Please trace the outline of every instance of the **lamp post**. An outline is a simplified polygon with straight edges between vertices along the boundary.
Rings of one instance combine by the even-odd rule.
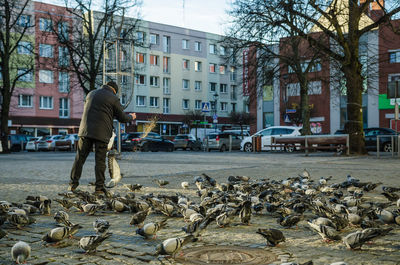
[[[214,110],[213,123],[214,121],[217,116],[217,100],[219,96],[217,92],[216,91],[213,95],[214,103]],[[215,133],[217,129],[217,123],[215,123]]]

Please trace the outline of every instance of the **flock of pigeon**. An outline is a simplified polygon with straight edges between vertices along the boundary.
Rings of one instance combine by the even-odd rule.
[[[229,176],[226,183],[219,183],[213,178],[205,174],[195,177],[193,183],[181,182],[183,190],[195,185],[199,198],[190,198],[182,194],[169,195],[148,193],[139,196],[140,184],[123,184],[129,190],[124,194],[110,193],[105,196],[96,196],[88,192],[80,190],[62,193],[53,200],[61,205],[63,209],[54,213],[55,227],[42,237],[43,244],[57,244],[68,237],[72,237],[83,227],[70,221],[68,212],[75,208],[88,215],[95,215],[100,212],[111,211],[117,213],[128,212],[132,214],[130,224],[137,227],[136,234],[147,239],[155,238],[158,231],[168,224],[168,219],[174,217],[182,217],[186,224],[182,229],[183,236],[171,237],[156,246],[153,255],[166,255],[174,257],[186,243],[197,241],[208,226],[213,224],[222,228],[234,224],[249,225],[253,215],[265,216],[265,218],[275,218],[281,229],[261,227],[255,232],[265,238],[267,246],[274,247],[285,241],[285,229],[296,227],[300,221],[305,221],[313,231],[321,236],[324,241],[343,243],[348,249],[360,249],[365,243],[386,235],[400,226],[400,201],[398,193],[400,188],[384,186],[380,183],[363,182],[350,176],[345,181],[338,183],[330,183],[331,177],[313,180],[308,171],[304,170],[302,174],[281,181],[265,179],[253,180],[245,176]],[[51,206],[52,200],[44,196],[27,196],[25,203],[12,203],[0,200],[0,226],[8,222],[8,229],[20,229],[35,222],[34,214],[51,215]],[[113,235],[109,230],[110,224],[107,220],[99,218],[93,222],[94,234],[79,238],[78,246],[87,253],[95,252],[98,246]],[[12,259],[18,264],[23,263],[30,257],[31,247],[27,243],[20,241],[11,248]],[[386,200],[379,202],[364,194],[379,189]],[[166,216],[160,222],[148,221],[153,214]],[[155,181],[160,187],[170,184],[163,179]],[[0,228],[0,239],[7,236],[7,231]],[[353,232],[344,234],[344,228]]]

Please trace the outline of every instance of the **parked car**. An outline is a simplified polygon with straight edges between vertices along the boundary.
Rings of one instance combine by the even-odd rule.
[[[379,145],[380,147],[380,151],[387,152],[391,152],[392,148],[391,135],[396,135],[396,131],[393,130],[389,128],[380,128],[376,127],[374,128],[368,128],[364,129],[365,143],[366,150],[375,151],[377,150],[377,136],[380,135],[380,141]],[[397,144],[397,140],[395,139],[398,137],[394,137],[394,143]]]
[[[235,133],[223,132],[219,133],[213,133],[208,135],[208,146],[208,150],[218,150],[222,152],[225,151],[229,149],[230,141],[230,135],[232,139],[231,146],[232,150],[239,150],[240,148],[241,140],[242,142],[241,136]]]
[[[150,133],[144,138],[140,138],[140,139],[137,144],[138,151],[139,150],[144,152],[149,151],[154,151],[152,152],[159,151],[165,151],[170,152],[174,151],[174,143],[161,137],[159,134],[155,133]]]
[[[61,135],[48,135],[50,136],[46,136],[39,141],[38,146],[38,151],[46,151],[55,150],[55,144],[56,140],[60,139],[63,136]]]
[[[243,134],[243,138],[244,137],[250,136],[250,134],[248,130],[243,130],[243,133],[240,129],[238,130],[234,130],[228,129],[230,130],[224,130],[223,132],[227,133],[231,133],[236,134],[240,136]]]
[[[79,140],[78,135],[79,134],[69,134],[61,137],[55,142],[55,150],[70,150],[70,151],[74,150],[75,141],[76,142]]]
[[[240,150],[247,152],[252,152],[253,150],[252,138],[254,137],[261,136],[261,149],[262,151],[271,150],[271,149],[272,148],[267,145],[271,145],[271,138],[273,137],[286,136],[297,136],[301,135],[301,127],[289,126],[272,126],[262,130],[249,137],[244,138],[240,145]],[[292,150],[288,150],[288,151],[292,151],[295,149],[290,149]]]
[[[10,143],[10,150],[14,152],[22,151],[26,149],[26,145],[28,141],[28,139],[26,135],[22,134],[11,134],[7,136]]]
[[[28,141],[26,146],[26,150],[29,151],[38,151],[38,145],[39,141],[44,137],[40,136],[38,137],[31,137]]]
[[[176,135],[173,141],[175,149],[181,148],[184,150],[190,149],[191,150],[200,150],[202,145],[202,144],[200,141],[196,140],[195,136],[194,136],[190,134],[180,134]]]
[[[121,134],[121,150],[124,151],[135,151],[139,149],[140,142],[144,137],[144,132],[133,132],[129,133],[125,133]],[[153,132],[149,132],[146,136],[148,138],[153,138],[162,137],[158,134]],[[117,140],[117,136],[114,140],[114,146],[116,149],[118,138]]]

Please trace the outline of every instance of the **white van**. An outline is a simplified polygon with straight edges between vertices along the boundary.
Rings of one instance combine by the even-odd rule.
[[[197,140],[201,140],[199,141],[203,142],[207,135],[214,133],[217,133],[222,132],[218,129],[212,128],[197,128]],[[190,132],[191,135],[196,136],[196,128],[192,128]]]

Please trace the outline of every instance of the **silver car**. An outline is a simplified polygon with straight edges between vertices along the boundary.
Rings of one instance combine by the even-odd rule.
[[[39,142],[37,147],[38,149],[38,151],[54,151],[55,149],[55,144],[56,140],[60,139],[63,136],[61,135],[51,135],[45,137],[41,140]]]
[[[219,133],[213,133],[208,135],[208,149],[209,151],[214,150],[218,150],[222,152],[228,150],[230,145],[232,150],[239,150],[240,148],[240,144],[242,140],[241,136],[235,133],[226,132],[223,132]],[[207,141],[205,144],[207,145]],[[231,136],[231,141],[230,139]]]
[[[27,141],[26,150],[29,151],[37,151],[38,149],[38,145],[39,141],[44,137],[41,136],[39,137],[34,137],[30,138],[28,142]]]

